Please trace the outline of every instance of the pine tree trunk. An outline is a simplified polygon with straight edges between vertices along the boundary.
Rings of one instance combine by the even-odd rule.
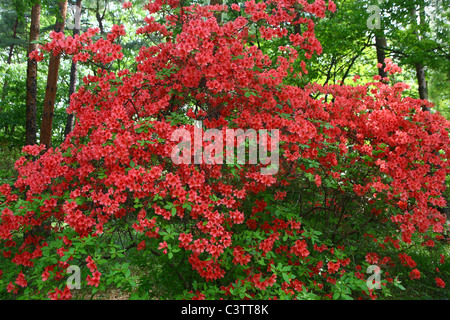
[[[69,104],[70,106],[71,99],[71,95],[75,92],[76,88],[77,74],[77,63],[72,61],[71,68],[70,78],[69,91]],[[72,132],[74,125],[74,113],[68,114],[64,135],[65,137]],[[79,34],[80,30],[80,26],[75,21],[75,25],[73,31],[73,35]],[[81,14],[81,10],[82,0],[77,0],[76,5],[79,9]],[[77,17],[74,18],[77,19]]]
[[[56,94],[57,90],[57,83],[59,70],[60,60],[60,55],[56,55],[51,54],[50,57],[47,81],[46,91],[44,100],[42,120],[41,127],[41,144],[44,144],[47,148],[51,148],[52,131],[52,127]],[[55,32],[64,32],[65,23],[67,8],[67,0],[61,0],[59,4],[60,13],[60,17],[57,19],[55,27]]]
[[[27,75],[26,88],[27,92],[26,99],[26,122],[25,145],[34,145],[37,141],[37,69],[37,62],[28,58],[27,67]],[[33,42],[39,40],[40,26],[40,17],[41,7],[40,0],[38,0],[32,8],[28,53],[29,54],[38,48],[38,44]]]

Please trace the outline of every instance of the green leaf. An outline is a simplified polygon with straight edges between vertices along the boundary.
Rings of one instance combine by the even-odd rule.
[[[173,206],[173,203],[170,202],[168,203],[164,206],[164,209],[171,210]]]

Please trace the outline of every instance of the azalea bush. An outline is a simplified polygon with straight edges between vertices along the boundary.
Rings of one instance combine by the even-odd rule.
[[[30,55],[38,61],[46,54],[64,54],[81,63],[97,63],[100,67],[95,75],[85,76],[83,86],[72,96],[69,112],[76,114],[75,129],[59,147],[47,148],[42,145],[26,146],[15,166],[20,175],[14,183],[0,185],[0,290],[3,298],[71,299],[79,292],[67,281],[75,266],[79,268],[80,289],[93,293],[115,287],[132,293],[133,298],[150,298],[153,285],[166,286],[172,299],[371,299],[391,297],[406,286],[405,281],[423,282],[434,287],[437,296],[444,295],[449,223],[439,209],[447,204],[442,196],[449,171],[450,123],[438,114],[429,113],[430,102],[412,99],[401,94],[409,86],[393,81],[401,69],[388,59],[385,67],[391,78],[374,77],[373,82],[361,83],[356,75],[352,85],[295,85],[297,79],[307,72],[305,61],[323,50],[314,32],[314,21],[337,9],[332,1],[274,0],[248,1],[241,5],[202,5],[172,0],[155,0],[144,7],[150,13],[136,33],[149,41],[136,58],[135,69],[119,69],[115,66],[123,57],[119,40],[127,31],[117,24],[104,39],[96,28],[72,37],[52,32],[52,40]],[[199,122],[202,129],[225,133],[227,129],[279,130],[279,162],[274,174],[264,174],[267,163],[193,161],[196,146],[192,146],[192,161],[176,164],[172,155],[179,142],[172,135],[181,129],[193,136]],[[429,266],[422,268],[412,256],[418,250],[427,250]],[[277,43],[277,48],[260,45],[260,41]],[[205,150],[215,145],[206,139],[201,146]],[[269,145],[276,137],[268,134],[266,141]]]

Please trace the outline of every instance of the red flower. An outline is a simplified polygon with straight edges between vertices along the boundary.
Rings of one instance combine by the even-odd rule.
[[[371,252],[366,255],[366,261],[371,264],[377,264],[379,262],[379,258],[381,258],[375,253]]]
[[[92,278],[89,274],[86,279],[88,284],[88,285],[98,287],[99,283],[100,283],[100,279],[101,273],[97,271],[96,271],[92,274]]]
[[[240,6],[238,4],[234,3],[231,5],[232,10],[239,11],[240,11]]]
[[[192,234],[188,233],[189,234],[181,233],[178,239],[179,239],[180,243],[179,246],[183,248],[187,248],[191,242],[192,242],[193,238]]]
[[[43,281],[49,280],[48,279],[50,276],[50,274],[48,270],[46,270],[41,274],[42,280]]]
[[[233,257],[233,262],[236,266],[237,264],[246,265],[251,260],[251,256],[247,254],[245,254],[245,251],[240,247],[236,247],[235,249],[234,247],[233,253],[234,259]]]
[[[335,12],[336,10],[336,6],[334,2],[330,0],[328,6],[328,10],[332,12]]]
[[[166,241],[164,241],[160,243],[158,249],[164,249],[163,252],[165,254],[167,254],[168,243],[167,245]]]
[[[43,60],[44,58],[43,53],[37,50],[32,51],[29,55],[29,58],[32,60],[34,60],[38,62]]]
[[[296,244],[291,248],[291,252],[301,257],[307,257],[310,253],[307,249],[307,245],[306,241],[302,240],[298,240],[294,243]]]
[[[19,289],[15,287],[12,282],[10,282],[7,287],[7,292],[11,292],[17,294],[18,290]]]
[[[72,295],[69,288],[66,286],[64,290],[62,292],[59,288],[55,288],[55,290],[54,292],[50,292],[48,293],[48,297],[52,300],[70,300],[72,297]]]
[[[411,257],[404,253],[400,254],[399,255],[400,261],[402,265],[411,267],[412,268],[416,267],[417,265],[417,264]]]
[[[138,251],[143,250],[146,246],[145,240],[142,241],[138,244],[137,249]]]
[[[315,177],[315,183],[317,186],[318,188],[322,183],[321,176],[316,174]]]
[[[26,282],[25,277],[22,271],[21,271],[15,281],[16,284],[22,287],[26,287],[27,285],[27,280]]]
[[[90,270],[91,272],[95,272],[93,271],[97,270],[97,267],[92,259],[91,255],[86,258],[87,266]]]
[[[417,269],[413,269],[410,273],[409,275],[411,279],[420,279],[421,275],[420,271]]]
[[[445,283],[441,278],[437,277],[436,276],[435,280],[438,287],[445,288]]]
[[[339,267],[340,267],[340,263],[338,262],[334,263],[331,261],[330,260],[327,264],[328,268],[328,272],[331,274],[337,271],[338,271]]]

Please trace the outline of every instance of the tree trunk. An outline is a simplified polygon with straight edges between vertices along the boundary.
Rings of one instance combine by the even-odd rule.
[[[8,77],[6,77],[4,82],[3,85],[2,92],[1,101],[4,101],[4,97],[5,98],[8,85]],[[14,44],[15,43],[11,44],[10,49],[8,55],[7,61],[7,65],[10,65],[12,61],[12,59],[14,48]],[[18,22],[18,17],[17,17],[13,28],[13,32],[12,39],[16,39],[17,30]],[[0,106],[0,114],[3,110],[1,104]]]
[[[415,65],[416,69],[416,73],[418,82],[418,90],[420,99],[427,100],[428,98],[428,92],[427,88],[426,75],[424,66],[420,63],[416,63]]]
[[[387,45],[386,39],[384,35],[376,34],[375,37],[376,46],[377,62],[381,64],[381,68],[378,68],[378,73],[382,78],[386,78],[387,74],[384,69],[386,68],[385,62],[386,56],[385,49]]]
[[[420,60],[415,63],[417,81],[418,83],[418,91],[420,99],[427,100],[428,98],[428,91],[427,86],[425,66],[421,62]],[[419,10],[420,10],[419,15],[419,20],[418,27],[420,27],[425,21],[424,9],[422,5]],[[417,13],[415,7],[413,7],[412,12],[412,18],[414,22],[417,22]],[[423,37],[419,32],[419,28],[414,32],[419,43]],[[428,110],[428,107],[423,106],[424,111]]]
[[[99,0],[97,0],[96,3],[96,11],[95,13],[98,24],[100,30],[100,34],[103,35],[104,35],[105,31],[104,29],[103,22],[106,12],[107,8],[107,1],[105,1],[105,7],[102,14],[100,14],[100,9],[101,11]]]
[[[70,77],[69,90],[69,104],[70,106],[71,99],[71,95],[75,92],[76,88],[77,74],[77,63],[73,61],[72,60]],[[64,135],[65,137],[72,132],[74,126],[74,122],[75,118],[73,113],[68,114]],[[79,34],[80,30],[80,26],[75,21],[75,25],[73,31],[73,35]],[[77,0],[76,5],[79,9],[80,14],[81,10],[82,0]]]
[[[60,60],[60,55],[56,55],[51,54],[50,57],[47,81],[46,91],[44,100],[42,120],[41,127],[41,143],[45,145],[47,148],[51,148],[52,131],[52,127],[56,94],[57,88],[57,83],[59,70]],[[59,4],[60,16],[57,20],[55,26],[55,32],[64,32],[65,23],[67,8],[67,0],[61,0]]]
[[[27,75],[26,88],[27,92],[26,99],[26,122],[25,145],[34,145],[37,141],[37,102],[37,62],[28,58],[27,67]],[[32,8],[28,53],[29,54],[38,48],[38,44],[33,42],[39,40],[40,26],[40,17],[41,7],[40,0],[38,0]]]
[[[13,136],[15,131],[16,125],[12,125],[11,128],[10,134],[10,138],[11,140]]]

